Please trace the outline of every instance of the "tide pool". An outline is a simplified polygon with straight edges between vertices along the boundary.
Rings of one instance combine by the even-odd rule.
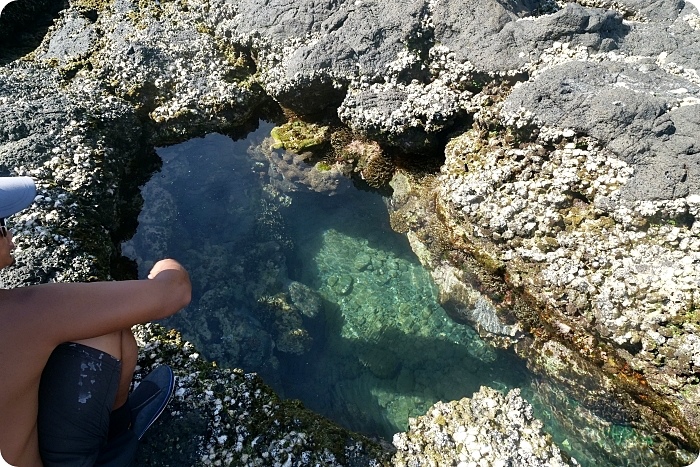
[[[519,387],[560,447],[585,465],[667,465],[651,456],[648,444],[654,441],[629,427],[590,417],[580,405],[530,373],[513,353],[492,348],[470,327],[452,322],[438,303],[436,287],[411,250],[405,237],[392,231],[384,198],[377,193],[355,188],[349,177],[334,170],[319,170],[306,163],[305,157],[270,148],[270,123],[260,122],[258,129],[239,141],[216,133],[158,150],[164,166],[143,189],[144,205],[135,237],[123,245],[123,254],[137,261],[142,278],[159,257],[175,257],[189,269],[193,283],[192,305],[162,324],[176,328],[208,358],[220,365],[258,373],[283,397],[300,399],[304,405],[353,430],[387,440],[407,427],[409,417],[422,416],[433,403],[469,397],[483,385],[503,391]]]

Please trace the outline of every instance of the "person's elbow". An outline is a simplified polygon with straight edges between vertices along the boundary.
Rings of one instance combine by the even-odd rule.
[[[186,307],[190,303],[192,294],[192,286],[188,272],[180,264],[173,260],[162,260],[156,264],[149,275],[149,279],[152,279],[152,284],[156,286],[160,290],[161,304],[160,311],[162,314],[161,318],[168,317]]]
[[[187,273],[183,270],[182,276],[173,286],[170,292],[173,301],[172,306],[172,314],[173,314],[181,310],[190,304],[192,296],[192,289],[191,282]]]
[[[187,283],[182,285],[180,288],[180,300],[179,310],[183,309],[190,304],[192,296],[192,287],[188,277]]]

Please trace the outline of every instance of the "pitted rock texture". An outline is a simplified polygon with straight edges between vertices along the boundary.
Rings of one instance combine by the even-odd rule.
[[[632,394],[643,403],[629,408],[679,447],[669,463],[679,465],[700,448],[700,407],[699,234],[700,197],[699,120],[700,13],[692,2],[665,0],[654,2],[590,0],[565,5],[547,1],[489,2],[470,5],[454,0],[411,0],[313,2],[206,0],[146,2],[73,0],[35,52],[0,69],[0,168],[3,172],[34,175],[40,183],[36,206],[12,220],[18,232],[18,266],[2,278],[8,286],[44,281],[106,279],[138,206],[137,184],[155,169],[151,148],[211,131],[230,131],[244,125],[269,98],[298,114],[336,116],[348,127],[388,148],[426,155],[446,151],[440,173],[403,204],[392,200],[392,225],[416,236],[416,249],[426,249],[426,264],[444,276],[478,286],[459,291],[465,302],[452,304],[463,318],[482,322],[481,333],[498,332],[493,342],[514,347],[544,373],[559,370],[539,352],[554,348],[600,370],[596,394]],[[327,184],[286,154],[279,164],[312,186]]]
[[[103,14],[95,16],[95,10],[76,7],[65,11],[53,27],[52,33],[32,55],[37,63],[56,67],[69,79],[74,75],[95,79],[106,92],[132,103],[140,113],[145,113],[153,123],[157,124],[158,136],[164,143],[190,135],[240,125],[254,113],[262,98],[259,87],[250,81],[251,70],[245,56],[240,51],[217,40],[203,23],[208,6],[202,3],[165,2],[153,4],[116,0],[104,6]]]
[[[500,274],[515,288],[522,288],[546,310],[540,317],[555,335],[594,361],[604,362],[613,356],[640,373],[658,394],[669,395],[679,388],[688,396],[695,390],[694,376],[699,348],[695,345],[698,328],[696,315],[697,292],[700,281],[697,265],[700,261],[698,235],[698,198],[693,195],[673,200],[625,202],[623,188],[632,183],[634,170],[611,152],[583,140],[562,140],[550,151],[542,141],[517,148],[508,145],[477,148],[482,143],[472,130],[451,141],[446,152],[447,158],[437,189],[439,210],[458,242],[469,245],[476,257],[488,257],[490,263],[497,263]],[[691,421],[697,418],[695,398],[689,397],[677,403]],[[602,383],[601,388],[611,387],[620,375],[614,366],[605,365],[613,379]],[[657,370],[661,367],[672,370],[672,375]],[[600,353],[604,343],[613,346]],[[513,304],[506,296],[505,304],[511,308]],[[623,377],[618,383],[629,384]]]
[[[555,42],[570,43],[572,47],[583,46],[592,51],[607,51],[617,48],[617,40],[625,33],[620,16],[611,11],[585,8],[571,2],[560,10],[546,15],[539,15],[546,6],[545,2],[515,2],[505,5],[496,1],[476,3],[466,8],[445,0],[437,0],[432,3],[432,20],[435,27],[435,41],[455,52],[456,60],[460,62],[469,61],[480,71],[499,74],[524,70],[532,63],[537,61],[540,55]]]
[[[634,169],[632,177],[623,190],[623,198],[634,200],[676,199],[700,193],[700,136],[697,131],[700,124],[700,114],[696,105],[700,100],[700,87],[662,71],[655,64],[643,64],[573,62],[556,66],[532,80],[516,87],[504,103],[502,114],[508,124],[519,126],[527,124],[521,120],[523,112],[533,116],[538,127],[572,129],[575,133],[594,137]]]
[[[505,395],[489,388],[483,387],[470,398],[447,403],[439,402],[431,407],[426,415],[411,420],[408,432],[395,435],[392,443],[398,449],[392,464],[397,467],[425,465],[438,465],[475,466],[482,465],[505,466],[509,465],[528,466],[546,465],[553,467],[574,466],[579,465],[577,461],[563,456],[559,450],[543,432],[541,423],[533,417],[531,406],[520,397],[519,391],[514,390]],[[494,459],[487,464],[480,462],[485,458]]]
[[[361,75],[380,73],[405,48],[405,44],[420,36],[426,4],[421,0],[399,0],[394,2],[354,1],[320,2],[309,0],[293,2],[273,0],[262,7],[258,2],[246,0],[232,5],[235,14],[212,23],[216,33],[254,47],[260,54],[258,65],[262,73],[260,78],[267,92],[285,106],[302,113],[311,113],[326,109],[334,109],[342,100],[345,88],[350,80]]]
[[[85,280],[108,275],[112,245],[105,231],[117,231],[124,212],[129,210],[128,202],[121,197],[125,194],[122,177],[136,158],[144,155],[144,148],[139,145],[143,130],[131,107],[117,99],[101,94],[95,82],[76,80],[72,89],[63,89],[60,75],[54,70],[19,64],[0,71],[0,171],[8,175],[30,175],[38,181],[38,195],[32,208],[11,218],[18,248],[15,254],[17,265],[2,279],[5,286],[52,281]],[[133,178],[144,180],[145,173]]]

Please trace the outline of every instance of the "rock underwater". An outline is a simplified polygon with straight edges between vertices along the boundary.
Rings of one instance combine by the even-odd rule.
[[[35,51],[0,68],[0,172],[35,176],[40,187],[34,207],[11,219],[17,235],[16,266],[1,277],[5,288],[42,282],[106,279],[118,274],[120,242],[132,234],[141,201],[138,189],[159,166],[153,148],[212,132],[233,132],[248,125],[272,101],[306,119],[335,119],[359,135],[399,154],[390,203],[392,227],[406,236],[440,288],[443,303],[455,318],[469,323],[495,345],[513,348],[535,372],[547,375],[579,399],[583,410],[609,424],[623,420],[653,437],[649,448],[661,466],[690,464],[700,447],[700,105],[700,11],[683,0],[556,3],[536,0],[463,2],[457,0],[315,1],[194,0],[157,2],[70,0]],[[154,326],[139,329],[146,346],[141,366],[168,359],[181,370],[178,398],[163,433],[181,453],[170,453],[185,464],[270,465],[368,465],[390,461],[377,445],[278,399],[255,377],[201,362],[189,346]],[[411,172],[412,163],[445,152],[439,173]],[[424,419],[412,424],[409,439],[419,430],[436,434]],[[494,402],[528,409],[511,394]],[[141,455],[151,463],[163,462],[148,445]],[[242,420],[262,410],[268,420]],[[529,465],[549,465],[532,457]],[[438,434],[463,432],[447,427]],[[297,167],[282,158],[283,167]]]

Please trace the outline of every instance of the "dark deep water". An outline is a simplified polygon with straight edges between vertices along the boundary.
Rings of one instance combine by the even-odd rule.
[[[217,133],[158,150],[164,166],[143,189],[144,207],[136,236],[123,247],[124,254],[137,260],[142,277],[157,258],[170,256],[180,260],[190,271],[194,288],[192,305],[165,323],[180,330],[206,357],[223,365],[258,373],[283,397],[300,399],[308,407],[356,431],[388,439],[407,428],[408,418],[424,414],[433,402],[469,397],[483,385],[504,391],[519,387],[560,447],[576,457],[582,465],[656,465],[645,444],[651,441],[628,427],[609,424],[582,426],[579,404],[560,395],[551,397],[552,387],[534,377],[512,353],[492,349],[469,327],[453,323],[438,304],[435,286],[410,249],[406,238],[390,230],[387,210],[381,195],[354,188],[348,179],[328,173],[321,179],[302,161],[282,160],[280,151],[269,151],[271,123],[264,122],[244,140],[234,141]]]

